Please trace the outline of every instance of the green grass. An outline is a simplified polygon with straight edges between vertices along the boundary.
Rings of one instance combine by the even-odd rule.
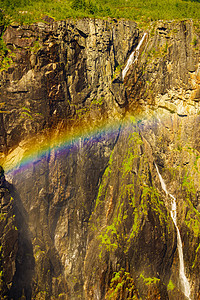
[[[104,18],[104,17],[132,19],[141,22],[147,22],[160,19],[164,20],[175,19],[200,19],[200,0],[194,1],[170,0],[96,0],[39,0],[0,0],[0,6],[6,16],[7,22],[32,23],[41,20],[44,15],[48,15],[56,20],[62,20],[71,17],[76,18],[87,17]],[[1,13],[0,15],[0,22],[3,23]]]

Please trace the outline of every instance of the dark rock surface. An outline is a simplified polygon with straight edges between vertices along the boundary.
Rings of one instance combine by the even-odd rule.
[[[3,168],[0,165],[0,277],[0,295],[2,299],[7,298],[8,295],[11,289],[12,284],[14,277],[16,269],[16,260],[18,248],[18,230],[16,226],[16,222],[14,212],[13,204],[13,200],[8,189],[8,184],[5,179],[4,172]]]
[[[50,24],[42,23],[26,26],[9,26],[2,37],[9,50],[10,64],[0,75],[0,92],[3,105],[2,110],[7,112],[1,116],[0,149],[5,150],[18,145],[21,140],[50,127],[55,126],[60,122],[73,117],[82,109],[89,109],[94,101],[101,102],[101,107],[104,115],[121,115],[125,111],[119,107],[124,105],[127,100],[114,97],[111,91],[112,77],[117,66],[122,65],[139,38],[139,32],[134,22],[128,21],[120,21],[116,23],[102,20],[83,19],[75,21],[69,20]],[[118,85],[118,90],[124,89],[122,82]]]

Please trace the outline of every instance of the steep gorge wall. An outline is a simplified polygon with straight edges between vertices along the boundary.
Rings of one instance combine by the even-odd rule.
[[[101,102],[103,113],[94,112],[93,118],[102,118],[101,114],[105,115],[121,115],[122,111],[112,95],[112,79],[116,66],[122,65],[139,38],[139,31],[134,22],[128,21],[120,22],[84,19],[77,21],[70,20],[48,24],[42,23],[25,27],[14,25],[7,28],[3,37],[9,51],[7,57],[10,65],[6,65],[6,70],[1,71],[1,100],[5,105],[2,109],[8,113],[2,116],[1,125],[1,145],[9,149],[17,144],[28,135],[39,132],[45,128],[54,126],[59,122],[73,117],[78,112],[86,110],[94,100]],[[121,107],[126,101],[125,96],[120,98]]]
[[[177,199],[178,225],[182,236],[186,272],[191,288],[191,299],[199,299],[199,224],[200,220],[199,205],[199,174],[200,168],[199,140],[200,136],[199,119],[200,70],[199,65],[199,38],[191,21],[165,23],[160,22],[148,31],[148,41],[144,46],[137,61],[127,74],[123,85],[120,71],[131,51],[135,48],[143,34],[132,21],[85,20],[42,23],[25,27],[14,25],[6,29],[3,38],[10,51],[7,55],[13,63],[1,71],[1,149],[5,167],[12,161],[20,163],[28,150],[29,141],[34,133],[41,144],[45,136],[40,134],[53,128],[58,136],[63,128],[69,128],[79,117],[84,118],[89,129],[105,120],[110,123],[114,120],[122,120],[124,116],[133,115],[128,122],[120,123],[112,130],[83,138],[64,149],[49,150],[43,157],[36,157],[35,161],[13,173],[7,174],[7,179],[13,185],[8,188],[13,198],[18,232],[17,244],[13,255],[15,259],[14,273],[9,280],[10,292],[6,289],[1,293],[7,297],[33,299],[184,299],[179,279],[179,266],[176,231],[169,212],[170,203],[162,190],[155,167],[156,162],[169,190]],[[51,133],[48,137],[51,144]]]

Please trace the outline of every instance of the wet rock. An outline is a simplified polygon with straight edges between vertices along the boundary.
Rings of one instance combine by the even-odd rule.
[[[8,297],[14,277],[16,269],[16,260],[18,248],[18,230],[16,226],[16,222],[14,212],[13,200],[8,189],[6,186],[7,184],[4,175],[4,169],[0,166],[0,177],[1,182],[0,189],[0,273],[1,271],[0,286],[1,286],[0,293],[1,298],[9,299]]]

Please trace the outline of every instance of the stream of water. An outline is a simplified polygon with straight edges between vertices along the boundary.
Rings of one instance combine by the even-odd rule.
[[[180,265],[179,270],[179,274],[181,289],[185,296],[190,300],[190,286],[186,276],[185,273],[184,265],[183,252],[182,242],[179,229],[177,225],[177,216],[176,203],[176,199],[173,195],[169,193],[167,189],[164,181],[162,177],[156,164],[155,165],[159,178],[162,188],[165,192],[167,196],[169,196],[171,199],[171,205],[170,214],[177,231],[177,244],[179,259],[179,263]]]
[[[142,38],[138,44],[136,48],[131,54],[127,62],[125,67],[122,72],[122,79],[124,80],[125,77],[131,65],[135,63],[136,62],[138,58],[140,53],[140,49],[143,44],[145,39],[147,35],[147,33],[144,33],[143,37]]]

